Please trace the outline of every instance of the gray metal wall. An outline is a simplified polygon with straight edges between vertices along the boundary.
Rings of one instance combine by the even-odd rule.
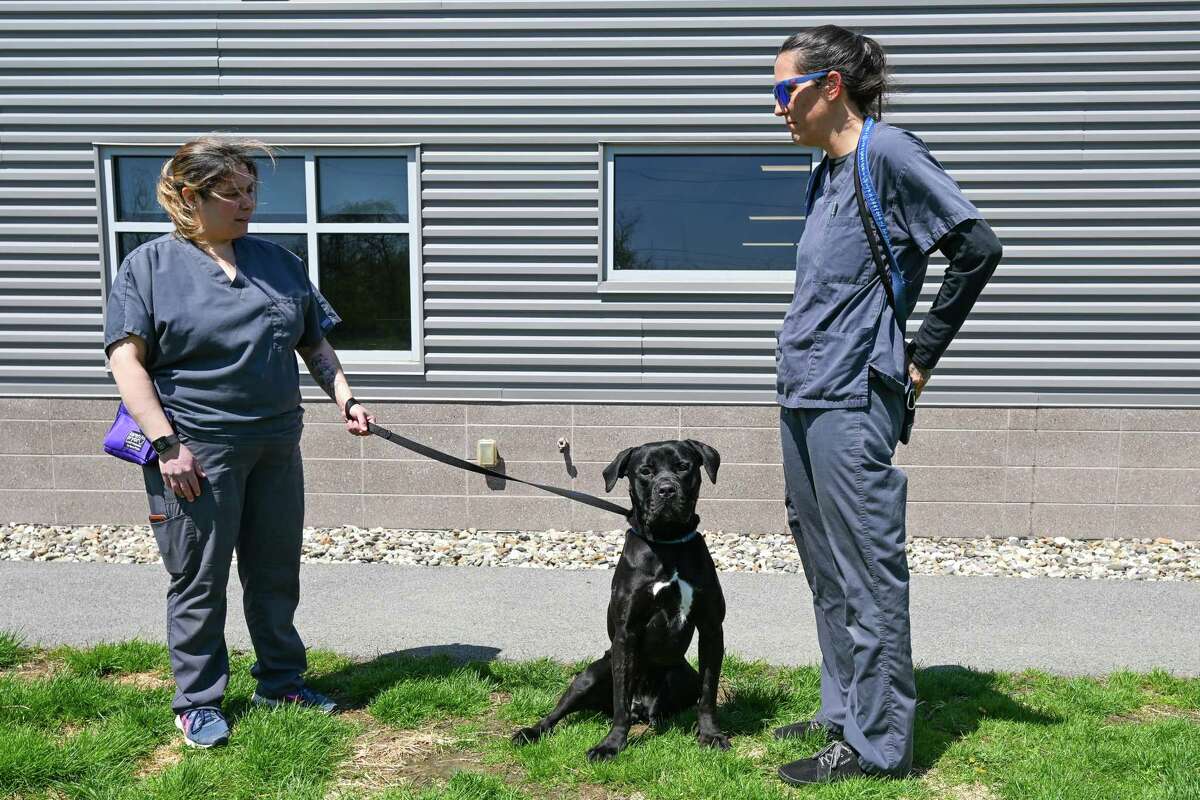
[[[1200,266],[1196,254],[1200,183],[1200,2],[999,2],[989,3],[843,2],[832,15],[828,3],[721,0],[353,2],[0,2],[0,395],[112,395],[100,351],[102,276],[93,154],[94,142],[175,143],[213,129],[241,131],[280,144],[416,143],[422,147],[425,376],[356,376],[365,396],[452,400],[770,402],[773,396],[772,333],[790,300],[784,293],[601,295],[597,290],[600,142],[786,142],[784,128],[771,114],[769,88],[775,47],[796,29],[832,21],[868,31],[887,47],[903,92],[894,97],[889,120],[919,133],[990,219],[1006,245],[1006,260],[938,372],[929,400],[940,404],[1200,406]],[[942,272],[936,259],[911,332],[919,325]]]

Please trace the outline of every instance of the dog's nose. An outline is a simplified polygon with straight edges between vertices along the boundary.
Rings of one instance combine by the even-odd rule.
[[[666,498],[671,497],[677,494],[677,488],[671,484],[662,484],[657,487],[657,492],[660,497]]]

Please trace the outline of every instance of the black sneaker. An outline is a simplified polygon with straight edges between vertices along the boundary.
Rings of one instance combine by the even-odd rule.
[[[842,741],[834,741],[811,758],[801,759],[784,765],[778,769],[779,777],[786,783],[792,785],[806,785],[831,782],[867,775],[859,763],[857,754],[849,745]]]
[[[278,707],[290,704],[315,709],[325,714],[331,714],[338,710],[336,703],[326,696],[307,687],[302,687],[296,692],[287,694],[279,698],[272,698],[261,695],[257,692],[252,695],[251,702],[256,705],[271,707]]]
[[[803,738],[815,733],[821,733],[830,742],[841,739],[840,732],[835,731],[816,719],[811,719],[776,728],[773,732],[774,738],[781,740],[795,738]]]

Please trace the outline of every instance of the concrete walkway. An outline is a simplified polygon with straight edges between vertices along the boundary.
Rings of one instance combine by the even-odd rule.
[[[444,651],[469,657],[519,659],[547,656],[562,660],[597,656],[606,648],[605,611],[612,572],[525,569],[304,564],[303,599],[296,622],[307,645],[364,657],[398,651]],[[1180,675],[1200,676],[1200,584],[965,577],[914,576],[912,584],[913,650],[918,666],[954,664],[983,669],[1016,670],[1035,667],[1063,674],[1100,674],[1123,668],[1145,671],[1158,666]],[[139,637],[156,641],[164,640],[166,575],[160,566],[60,563],[0,562],[0,630],[15,630],[34,643],[79,645]],[[721,578],[727,600],[726,643],[728,651],[778,664],[816,663],[818,655],[809,590],[801,576],[724,573]],[[246,649],[249,641],[240,607],[240,589],[235,578],[230,584],[229,642]]]

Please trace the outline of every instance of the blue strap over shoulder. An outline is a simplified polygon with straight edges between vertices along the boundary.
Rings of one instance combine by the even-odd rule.
[[[864,121],[856,152],[856,165],[865,201],[882,241],[884,254],[887,264],[887,276],[890,280],[893,309],[902,327],[911,310],[908,301],[908,286],[894,254],[889,230],[870,170],[868,155],[869,144],[876,120],[868,115]]]

